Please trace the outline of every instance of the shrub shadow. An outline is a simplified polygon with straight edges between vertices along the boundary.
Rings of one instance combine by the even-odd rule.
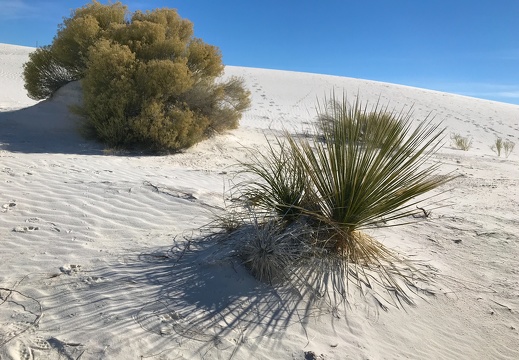
[[[0,111],[0,149],[11,152],[24,153],[47,153],[80,154],[89,155],[102,154],[104,146],[94,141],[87,140],[81,136],[79,128],[81,123],[80,118],[70,112],[69,106],[77,104],[81,95],[79,83],[75,82],[66,85],[62,88],[50,99],[42,101],[33,106],[12,111]]]

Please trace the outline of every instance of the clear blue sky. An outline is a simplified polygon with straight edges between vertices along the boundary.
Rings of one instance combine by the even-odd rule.
[[[177,0],[173,1],[125,0],[131,11],[168,7],[177,9],[180,15],[191,20],[195,25],[195,35],[220,48],[226,65],[279,69],[329,74],[395,83],[519,104],[519,0],[294,0]],[[89,0],[0,0],[0,42],[28,46],[50,44],[63,17],[68,17],[72,9],[85,5]]]

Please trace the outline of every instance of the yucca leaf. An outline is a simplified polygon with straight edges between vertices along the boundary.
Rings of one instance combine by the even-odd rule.
[[[340,104],[335,101],[331,109],[326,109],[318,116],[326,121],[318,125],[325,135],[321,139],[306,139],[298,140],[286,131],[285,135],[298,167],[302,167],[308,176],[310,185],[320,203],[320,216],[352,231],[377,223],[383,217],[386,221],[408,216],[417,210],[409,211],[411,200],[449,181],[451,177],[441,177],[435,176],[439,164],[427,164],[431,157],[440,147],[444,131],[427,119],[413,129],[413,123],[410,112],[402,113],[387,113],[387,109],[375,107],[370,114],[357,102],[350,107],[344,99]]]

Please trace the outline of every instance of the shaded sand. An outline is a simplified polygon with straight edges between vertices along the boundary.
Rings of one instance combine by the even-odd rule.
[[[68,112],[67,105],[77,100],[77,90],[72,83],[52,99],[38,103],[26,98],[20,74],[30,49],[0,44],[0,289],[0,359],[401,359],[519,359],[519,147],[507,158],[496,156],[489,148],[497,135],[519,144],[519,107],[511,105],[407,87],[347,78],[257,69],[228,67],[225,74],[243,76],[253,95],[253,104],[238,129],[206,141],[181,154],[168,156],[104,155],[102,145],[83,140],[77,133],[78,119]],[[369,294],[365,298],[353,293],[349,307],[330,308],[326,302],[309,306],[307,301],[281,289],[275,290],[254,280],[232,255],[232,247],[212,241],[188,242],[200,235],[199,228],[210,222],[225,207],[224,194],[233,183],[232,165],[248,157],[247,148],[264,149],[265,139],[283,128],[304,133],[315,118],[316,101],[334,89],[337,93],[360,94],[362,99],[398,108],[414,105],[416,121],[431,113],[451,131],[473,137],[473,148],[466,152],[451,148],[450,139],[434,159],[443,162],[442,171],[460,175],[449,187],[443,208],[434,210],[430,218],[405,227],[373,231],[373,235],[402,254],[425,263],[434,275],[436,296],[416,297],[416,306],[384,311]]]

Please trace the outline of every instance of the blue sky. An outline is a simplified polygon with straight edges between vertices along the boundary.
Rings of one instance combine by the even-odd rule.
[[[244,66],[320,73],[374,80],[413,86],[511,103],[519,105],[519,0],[257,0],[181,0],[169,1],[125,0],[131,11],[168,7],[177,9],[180,15],[191,20],[195,26],[195,35],[220,48],[226,65]],[[85,5],[89,0],[0,0],[0,43],[33,46],[50,44],[63,17],[68,17],[72,9]]]

